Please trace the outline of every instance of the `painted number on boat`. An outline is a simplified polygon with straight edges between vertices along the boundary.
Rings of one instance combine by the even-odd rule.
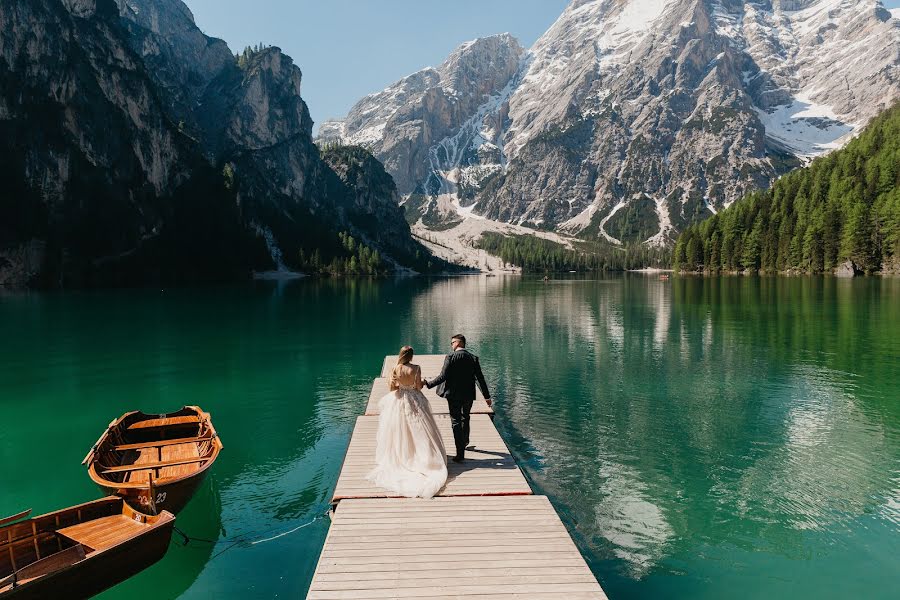
[[[160,492],[156,495],[155,504],[161,504],[165,502],[167,496],[167,492]],[[145,506],[149,505],[149,498],[145,496],[140,496],[139,499],[140,504]]]

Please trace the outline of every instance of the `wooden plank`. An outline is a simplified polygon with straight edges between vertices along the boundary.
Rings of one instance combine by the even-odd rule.
[[[485,498],[483,499],[471,499],[463,500],[453,503],[453,506],[445,508],[443,506],[430,502],[423,502],[422,510],[430,508],[441,510],[465,510],[465,506],[485,506],[493,503],[508,508],[527,509],[531,508],[528,498],[516,498],[512,499],[498,498]],[[373,507],[377,507],[382,510],[389,511],[403,512],[406,510],[389,499],[371,499],[372,506],[360,507],[354,504],[349,504],[341,507],[348,512],[355,511],[367,514]]]
[[[145,470],[175,466],[207,461],[212,457],[208,457],[193,458],[160,462],[149,462],[126,465],[115,467],[104,467],[102,472],[105,474],[112,473],[127,472],[141,470]]]
[[[378,378],[373,381],[365,414],[368,415],[376,415],[380,414],[379,402],[383,396],[389,393],[389,378]],[[449,414],[449,409],[447,400],[437,395],[436,389],[423,388],[422,391],[428,400],[432,413],[436,415],[441,414]],[[493,408],[489,407],[483,398],[480,391],[476,389],[476,398],[471,411],[472,414],[494,414]],[[437,376],[436,372],[433,376]]]
[[[436,571],[427,578],[410,579],[398,573],[392,573],[393,577],[367,577],[365,582],[360,582],[359,578],[351,579],[324,580],[320,584],[321,591],[356,590],[366,591],[377,590],[395,590],[439,586],[445,587],[449,586],[454,587],[461,583],[475,583],[479,586],[497,585],[592,583],[596,579],[589,573],[564,574],[554,573],[545,573],[537,575],[524,573],[509,574],[490,571],[479,576],[477,580],[466,580],[456,572]]]
[[[489,566],[481,566],[462,569],[454,568],[453,575],[459,579],[468,578],[477,578],[495,576],[499,573],[503,576],[538,576],[569,575],[576,576],[583,575],[583,571],[580,567],[562,566],[551,566],[545,567],[531,566],[508,567],[500,569],[496,569]],[[323,582],[349,581],[359,579],[359,573],[324,572],[317,575],[318,579]],[[434,571],[427,570],[417,572],[413,571],[403,574],[403,579],[407,580],[428,579],[433,579],[435,575]],[[365,576],[371,580],[383,580],[396,579],[399,573],[395,571],[389,571],[377,572],[371,571]]]
[[[472,415],[470,443],[475,449],[467,450],[465,463],[448,462],[448,483],[438,496],[480,496],[492,494],[532,494],[531,490],[488,415]],[[378,417],[364,416],[358,418],[333,496],[333,501],[349,498],[393,497],[397,494],[379,488],[366,480],[366,476],[374,468],[375,440],[378,427]],[[445,446],[452,453],[454,445],[449,415],[435,415]]]
[[[138,443],[119,445],[112,448],[116,451],[134,450],[139,449],[151,448],[192,443],[196,444],[205,441],[212,441],[212,437],[206,436],[204,437],[198,437],[180,438],[165,440],[161,440]]]
[[[175,426],[199,423],[201,419],[195,415],[180,416],[164,418],[150,419],[136,422],[128,426],[128,430],[152,429],[171,426]]]
[[[329,591],[316,592],[307,596],[307,600],[371,600],[387,598],[395,599],[406,598],[427,598],[431,600],[436,597],[463,598],[467,600],[473,595],[479,595],[488,596],[493,599],[518,598],[547,598],[547,589],[563,590],[567,592],[563,597],[567,599],[576,598],[598,598],[590,595],[576,596],[576,593],[584,593],[591,588],[590,584],[556,584],[546,585],[536,584],[531,586],[526,585],[512,586],[503,585],[497,586],[464,586],[458,585],[450,587],[442,586],[409,590],[372,590],[362,594],[357,590]]]
[[[558,539],[560,531],[526,532],[511,531],[491,533],[479,531],[474,531],[470,533],[478,537],[467,536],[467,544],[473,541],[480,543],[484,542],[521,544],[543,539],[551,540]],[[376,546],[386,548],[396,547],[397,543],[395,536],[389,535],[371,536],[356,532],[354,535],[336,536],[332,541],[332,547],[337,548],[375,547]],[[443,547],[452,547],[459,541],[459,533],[420,533],[404,534],[404,547],[431,547],[437,544]]]
[[[569,567],[572,562],[570,557],[537,557],[532,554],[517,554],[491,559],[489,568],[494,569],[523,568],[531,569],[546,568],[560,569]],[[354,564],[344,560],[331,560],[321,559],[316,574],[331,573],[345,573],[354,574],[374,572],[375,567],[370,563]],[[429,572],[448,568],[448,561],[438,560],[434,561],[403,564],[403,573],[411,577],[428,576]],[[452,560],[452,569],[456,570],[479,569],[485,567],[486,561],[475,558]],[[382,564],[379,572],[390,572],[394,567],[390,565]]]
[[[342,500],[338,506],[308,594],[309,599],[369,598],[481,597],[578,598],[602,599],[606,597],[547,498],[542,496],[522,496],[513,498],[487,497],[476,502],[469,498],[439,497],[431,500],[411,499],[376,499]],[[516,507],[513,516],[506,512],[507,505]]]
[[[391,492],[376,488],[365,479],[374,466],[378,416],[377,401],[388,392],[386,377],[396,363],[396,356],[387,356],[382,367],[382,379],[374,380],[366,415],[357,420],[333,496],[336,508],[307,598],[324,600],[378,598],[455,598],[497,600],[508,598],[585,599],[607,598],[547,498],[534,495],[493,424],[485,402],[473,412],[467,462],[448,464],[448,483],[436,498],[427,500],[390,497]],[[432,392],[426,392],[446,448],[452,452],[454,444],[445,402]],[[426,378],[438,375],[444,355],[416,356]]]
[[[24,519],[30,515],[32,509],[28,509],[19,513],[0,519],[0,526],[6,525],[15,521]]]
[[[58,530],[58,533],[80,544],[98,550],[113,546],[147,527],[147,525],[136,522],[121,514],[117,514],[78,524]]]

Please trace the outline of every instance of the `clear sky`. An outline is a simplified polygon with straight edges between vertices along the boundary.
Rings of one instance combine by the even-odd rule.
[[[358,99],[424,67],[439,64],[458,44],[482,36],[510,31],[527,48],[550,26],[563,11],[569,0],[192,0],[184,0],[194,13],[197,24],[206,34],[224,39],[234,52],[259,42],[280,47],[303,70],[303,96],[317,125],[327,118],[344,116]]]
[[[303,95],[317,124],[327,118],[344,116],[358,99],[426,66],[438,65],[460,43],[482,36],[510,31],[527,48],[556,20],[570,0],[184,0],[194,13],[197,24],[206,34],[224,39],[234,52],[260,42],[282,48],[303,71]],[[890,8],[900,7],[900,0],[887,0],[883,3]]]

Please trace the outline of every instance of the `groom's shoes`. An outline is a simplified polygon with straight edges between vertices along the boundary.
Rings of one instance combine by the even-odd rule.
[[[452,461],[456,463],[460,463],[464,462],[465,458],[463,455],[458,455],[454,457],[453,456]]]

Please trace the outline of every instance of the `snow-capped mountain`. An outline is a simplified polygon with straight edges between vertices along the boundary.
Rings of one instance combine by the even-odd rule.
[[[319,133],[320,140],[338,139],[367,147],[379,158],[394,177],[401,192],[407,193],[424,184],[432,170],[431,150],[444,140],[456,135],[487,101],[506,87],[518,70],[525,51],[509,33],[473,40],[461,45],[438,68],[426,68],[403,79],[381,92],[367,96],[357,103],[345,119],[323,123]]]
[[[400,192],[455,196],[470,212],[490,219],[623,242],[667,243],[685,224],[708,215],[754,189],[768,185],[784,170],[844,144],[868,120],[900,97],[900,22],[876,0],[575,0],[526,54],[508,35],[487,39],[496,51],[470,52],[488,42],[482,39],[462,46],[439,69],[426,69],[360,101],[344,121],[324,124],[320,135],[369,146],[397,179]],[[464,64],[466,77],[456,75]]]

